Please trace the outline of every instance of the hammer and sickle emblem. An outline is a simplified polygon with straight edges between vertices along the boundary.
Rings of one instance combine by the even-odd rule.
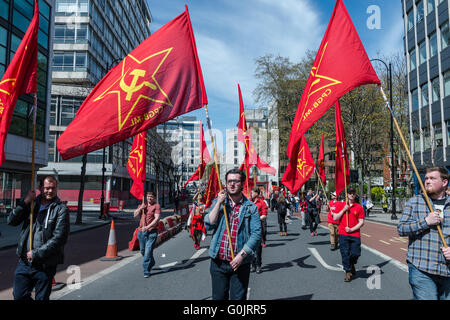
[[[144,81],[137,85],[138,79],[145,76],[146,72],[147,71],[139,69],[135,69],[129,73],[131,74],[129,75],[133,75],[133,78],[130,85],[127,85],[124,80],[125,76],[124,78],[123,76],[120,82],[120,86],[123,91],[127,93],[126,97],[126,101],[130,101],[132,97],[133,93],[139,91],[144,85],[152,89],[152,90],[156,90],[157,89],[155,85],[146,81]]]

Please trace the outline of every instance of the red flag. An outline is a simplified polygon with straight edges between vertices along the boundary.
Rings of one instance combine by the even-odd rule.
[[[276,172],[276,169],[272,167],[266,162],[260,158],[259,154],[255,151],[253,144],[252,136],[250,127],[250,125],[248,129],[249,143],[249,152],[247,162],[250,166],[252,165],[256,165],[258,169],[259,169],[265,172],[274,176],[275,176]]]
[[[207,104],[207,99],[204,86],[201,69],[196,50],[196,46],[188,11],[186,6],[186,11],[162,27],[143,42],[109,72],[97,85],[82,104],[75,117],[57,141],[57,146],[62,158],[66,160],[116,143],[169,120],[202,107]]]
[[[324,131],[323,133],[321,143],[319,150],[318,163],[319,168],[318,172],[321,179],[326,186],[325,166],[324,159]]]
[[[5,72],[0,82],[0,166],[5,160],[4,145],[9,129],[11,120],[16,102],[21,94],[33,92],[37,93],[37,65],[38,43],[39,15],[38,1],[34,0],[34,16],[12,60]]]
[[[138,199],[142,200],[144,196],[144,186],[146,174],[145,166],[146,164],[146,130],[136,135],[133,141],[132,147],[129,156],[127,166],[127,170],[129,174],[133,181],[133,184],[129,192]]]
[[[340,97],[354,88],[364,84],[381,84],[371,64],[350,17],[342,1],[337,0],[336,4],[327,29],[319,49],[296,112],[287,149],[287,154],[289,158],[295,157],[294,147],[304,134],[334,103]]]
[[[206,208],[210,207],[214,198],[216,197],[220,190],[218,178],[215,166],[213,166],[211,172],[206,188],[205,192],[205,196],[203,198],[204,203]]]
[[[252,164],[252,165],[257,163],[257,155],[253,147],[250,132],[250,126],[247,126],[244,109],[242,96],[241,89],[238,83],[239,102],[240,106],[239,115],[238,129],[238,133],[237,140],[244,143],[245,149],[245,153],[249,155],[247,165]]]
[[[287,187],[292,193],[296,193],[302,186],[311,176],[314,171],[315,165],[304,135],[295,146],[294,151],[295,156],[291,158],[286,170],[283,176],[281,181],[283,185]]]
[[[336,139],[336,144],[335,167],[335,190],[337,195],[339,195],[345,187],[345,183],[344,176],[345,176],[347,186],[350,182],[349,164],[346,146],[345,139],[345,133],[344,126],[340,109],[339,100],[337,100],[335,104],[335,117]],[[344,171],[344,165],[345,167],[345,174]],[[344,162],[344,157],[345,159],[345,165]]]
[[[191,181],[193,181],[200,180],[203,176],[207,163],[211,161],[211,158],[208,150],[206,144],[204,137],[204,133],[202,124],[200,121],[200,162],[195,172],[194,173],[188,180],[185,184],[184,187]]]

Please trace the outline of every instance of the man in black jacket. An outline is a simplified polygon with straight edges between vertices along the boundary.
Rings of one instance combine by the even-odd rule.
[[[23,200],[18,201],[16,208],[8,215],[8,224],[12,226],[17,226],[23,223],[17,250],[19,261],[14,275],[13,294],[15,300],[31,300],[31,293],[34,287],[36,300],[49,300],[52,286],[52,280],[56,272],[56,265],[63,263],[64,257],[64,246],[68,239],[70,224],[69,210],[65,204],[61,202],[57,195],[57,180],[52,176],[47,176],[40,182],[40,195],[36,197],[35,193],[31,190]],[[32,247],[30,251],[30,241],[29,237],[30,229],[30,209],[31,201],[34,201]]]

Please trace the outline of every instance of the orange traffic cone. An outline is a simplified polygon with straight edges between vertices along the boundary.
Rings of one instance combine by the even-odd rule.
[[[53,277],[52,282],[52,291],[56,291],[61,289],[66,285],[63,283],[58,283],[55,281],[55,277]]]
[[[117,247],[115,231],[114,224],[114,220],[112,220],[111,225],[111,227],[108,242],[107,251],[105,257],[104,257],[99,260],[104,261],[114,261],[122,259],[123,257],[117,255]]]

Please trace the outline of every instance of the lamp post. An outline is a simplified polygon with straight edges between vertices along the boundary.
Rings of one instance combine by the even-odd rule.
[[[105,169],[106,152],[106,148],[107,147],[103,148],[102,163],[102,179],[101,188],[100,209],[100,214],[99,218],[101,219],[102,218],[104,214],[103,209],[104,211],[104,206],[105,198],[104,194],[105,176],[106,167]],[[107,72],[111,69],[114,64],[121,61],[122,60],[118,58],[116,59],[115,59],[107,65]]]
[[[394,150],[393,127],[393,114],[390,120],[390,127],[391,125],[390,133],[390,137],[391,159],[391,169],[392,191],[392,209],[391,220],[394,220],[398,219],[396,214],[396,210],[395,187],[395,172],[396,170],[394,154]],[[390,96],[390,105],[392,109],[393,98],[392,89],[392,66],[390,62],[388,66],[382,59],[371,59],[371,61],[378,61],[383,63],[386,68],[388,77]]]

